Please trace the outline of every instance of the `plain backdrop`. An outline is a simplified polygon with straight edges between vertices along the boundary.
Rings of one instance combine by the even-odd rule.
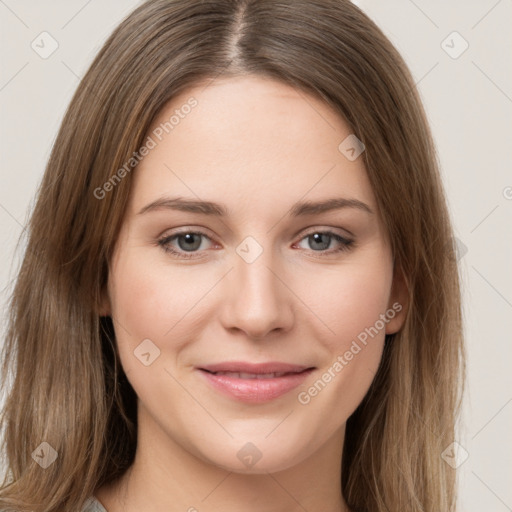
[[[373,19],[397,47],[410,67],[425,105],[438,150],[442,173],[458,244],[460,271],[463,282],[465,324],[468,354],[468,380],[459,443],[459,454],[468,456],[459,468],[460,510],[470,512],[492,511],[499,512],[512,511],[512,378],[511,365],[512,297],[512,139],[512,0],[391,0],[360,0],[355,2]],[[5,329],[5,306],[20,258],[15,246],[25,223],[61,120],[80,78],[107,37],[115,27],[139,2],[132,0],[57,0],[36,2],[27,0],[0,0],[1,56],[0,87],[1,128],[0,139],[0,288],[2,340]],[[52,44],[58,46],[50,56],[40,54],[52,50]]]

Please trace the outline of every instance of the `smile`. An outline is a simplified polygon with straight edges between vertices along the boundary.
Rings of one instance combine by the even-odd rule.
[[[279,363],[268,363],[258,364],[230,362],[203,367],[197,369],[211,388],[236,400],[249,403],[261,403],[273,400],[289,392],[304,382],[315,368]]]

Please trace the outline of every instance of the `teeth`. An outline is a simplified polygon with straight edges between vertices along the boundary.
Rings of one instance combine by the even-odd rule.
[[[273,378],[280,377],[286,374],[286,372],[282,372],[262,374],[254,374],[242,372],[229,372],[214,372],[215,375],[226,375],[233,378],[250,379],[269,379]]]

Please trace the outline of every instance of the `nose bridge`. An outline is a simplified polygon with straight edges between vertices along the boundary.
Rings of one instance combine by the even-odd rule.
[[[243,298],[249,299],[251,307],[255,307],[261,303],[261,305],[278,302],[277,294],[279,294],[273,267],[276,265],[268,250],[266,256],[261,255],[255,262],[248,263],[242,259],[235,264],[235,277],[239,280],[240,286],[240,292]]]
[[[223,317],[223,322],[226,328],[237,328],[244,331],[251,337],[260,337],[277,328],[288,329],[293,320],[290,302],[291,298],[285,287],[278,277],[280,272],[280,267],[271,248],[265,248],[252,237],[248,237],[237,247],[234,259],[234,268],[230,273],[225,298],[225,305]]]

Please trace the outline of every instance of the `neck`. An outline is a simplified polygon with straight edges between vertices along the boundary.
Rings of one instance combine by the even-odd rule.
[[[311,454],[297,464],[283,470],[271,473],[263,470],[259,473],[237,473],[217,466],[193,454],[175,441],[148,417],[143,408],[139,408],[139,424],[137,451],[134,463],[119,480],[99,489],[95,495],[109,512],[133,512],[141,510],[161,511],[212,512],[260,512],[264,510],[270,512],[318,512],[322,511],[350,512],[341,494],[341,464],[344,430],[338,431],[316,452]]]

